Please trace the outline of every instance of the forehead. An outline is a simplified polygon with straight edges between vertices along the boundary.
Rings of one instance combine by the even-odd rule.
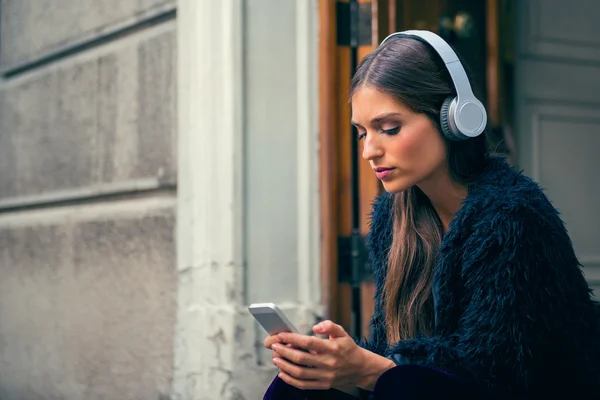
[[[359,123],[366,123],[376,116],[381,114],[394,113],[398,113],[405,114],[410,113],[410,109],[401,102],[384,92],[369,86],[364,86],[355,92],[351,99],[352,121]]]

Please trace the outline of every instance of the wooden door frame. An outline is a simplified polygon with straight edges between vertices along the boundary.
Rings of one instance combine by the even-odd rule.
[[[343,235],[349,235],[350,213],[349,185],[350,173],[350,142],[351,138],[349,106],[346,101],[350,80],[350,50],[337,45],[336,0],[319,0],[319,138],[320,152],[319,156],[320,168],[319,174],[320,194],[321,234],[321,266],[322,296],[325,313],[325,318],[336,320],[344,326],[349,327],[349,321],[342,308],[350,299],[349,285],[338,283],[338,238]],[[367,54],[387,35],[395,17],[379,11],[390,3],[395,4],[395,0],[358,0],[362,3],[371,3],[372,13],[372,44],[368,46],[360,46],[358,50],[359,60]],[[372,200],[380,188],[373,174],[365,169],[365,161],[361,159],[359,178],[361,190],[360,197],[361,233],[366,235],[368,228],[368,214]],[[366,283],[362,285],[361,303],[362,315],[370,315],[372,311],[373,284]],[[366,332],[367,318],[363,318],[363,333]]]
[[[335,39],[336,35],[335,16],[335,1],[319,0],[319,42],[318,46],[319,60],[319,145],[320,149],[319,156],[319,197],[321,225],[321,287],[325,319],[334,319],[333,311],[337,308],[336,296],[337,290],[337,235],[336,222],[338,215],[335,202],[338,184],[335,148],[333,138],[327,133],[335,131],[337,125],[334,107],[335,101],[335,87],[331,82],[331,78],[334,74],[337,63],[335,55]]]

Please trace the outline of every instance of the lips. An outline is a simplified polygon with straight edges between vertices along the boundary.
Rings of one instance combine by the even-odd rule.
[[[394,170],[394,168],[388,168],[381,167],[377,168],[374,168],[375,173],[377,178],[381,180],[382,180],[389,176]]]

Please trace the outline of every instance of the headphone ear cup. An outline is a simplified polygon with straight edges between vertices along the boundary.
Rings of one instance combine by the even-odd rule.
[[[456,140],[456,136],[451,127],[450,118],[454,118],[454,115],[450,115],[450,108],[451,104],[455,97],[451,96],[445,99],[442,105],[440,112],[440,124],[442,132],[448,139],[452,140]]]

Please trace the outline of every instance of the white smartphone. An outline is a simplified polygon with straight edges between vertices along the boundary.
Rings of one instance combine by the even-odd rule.
[[[249,306],[249,311],[260,324],[265,329],[269,335],[274,335],[283,332],[287,332],[298,333],[298,331],[295,327],[275,304],[271,303],[254,303]]]

